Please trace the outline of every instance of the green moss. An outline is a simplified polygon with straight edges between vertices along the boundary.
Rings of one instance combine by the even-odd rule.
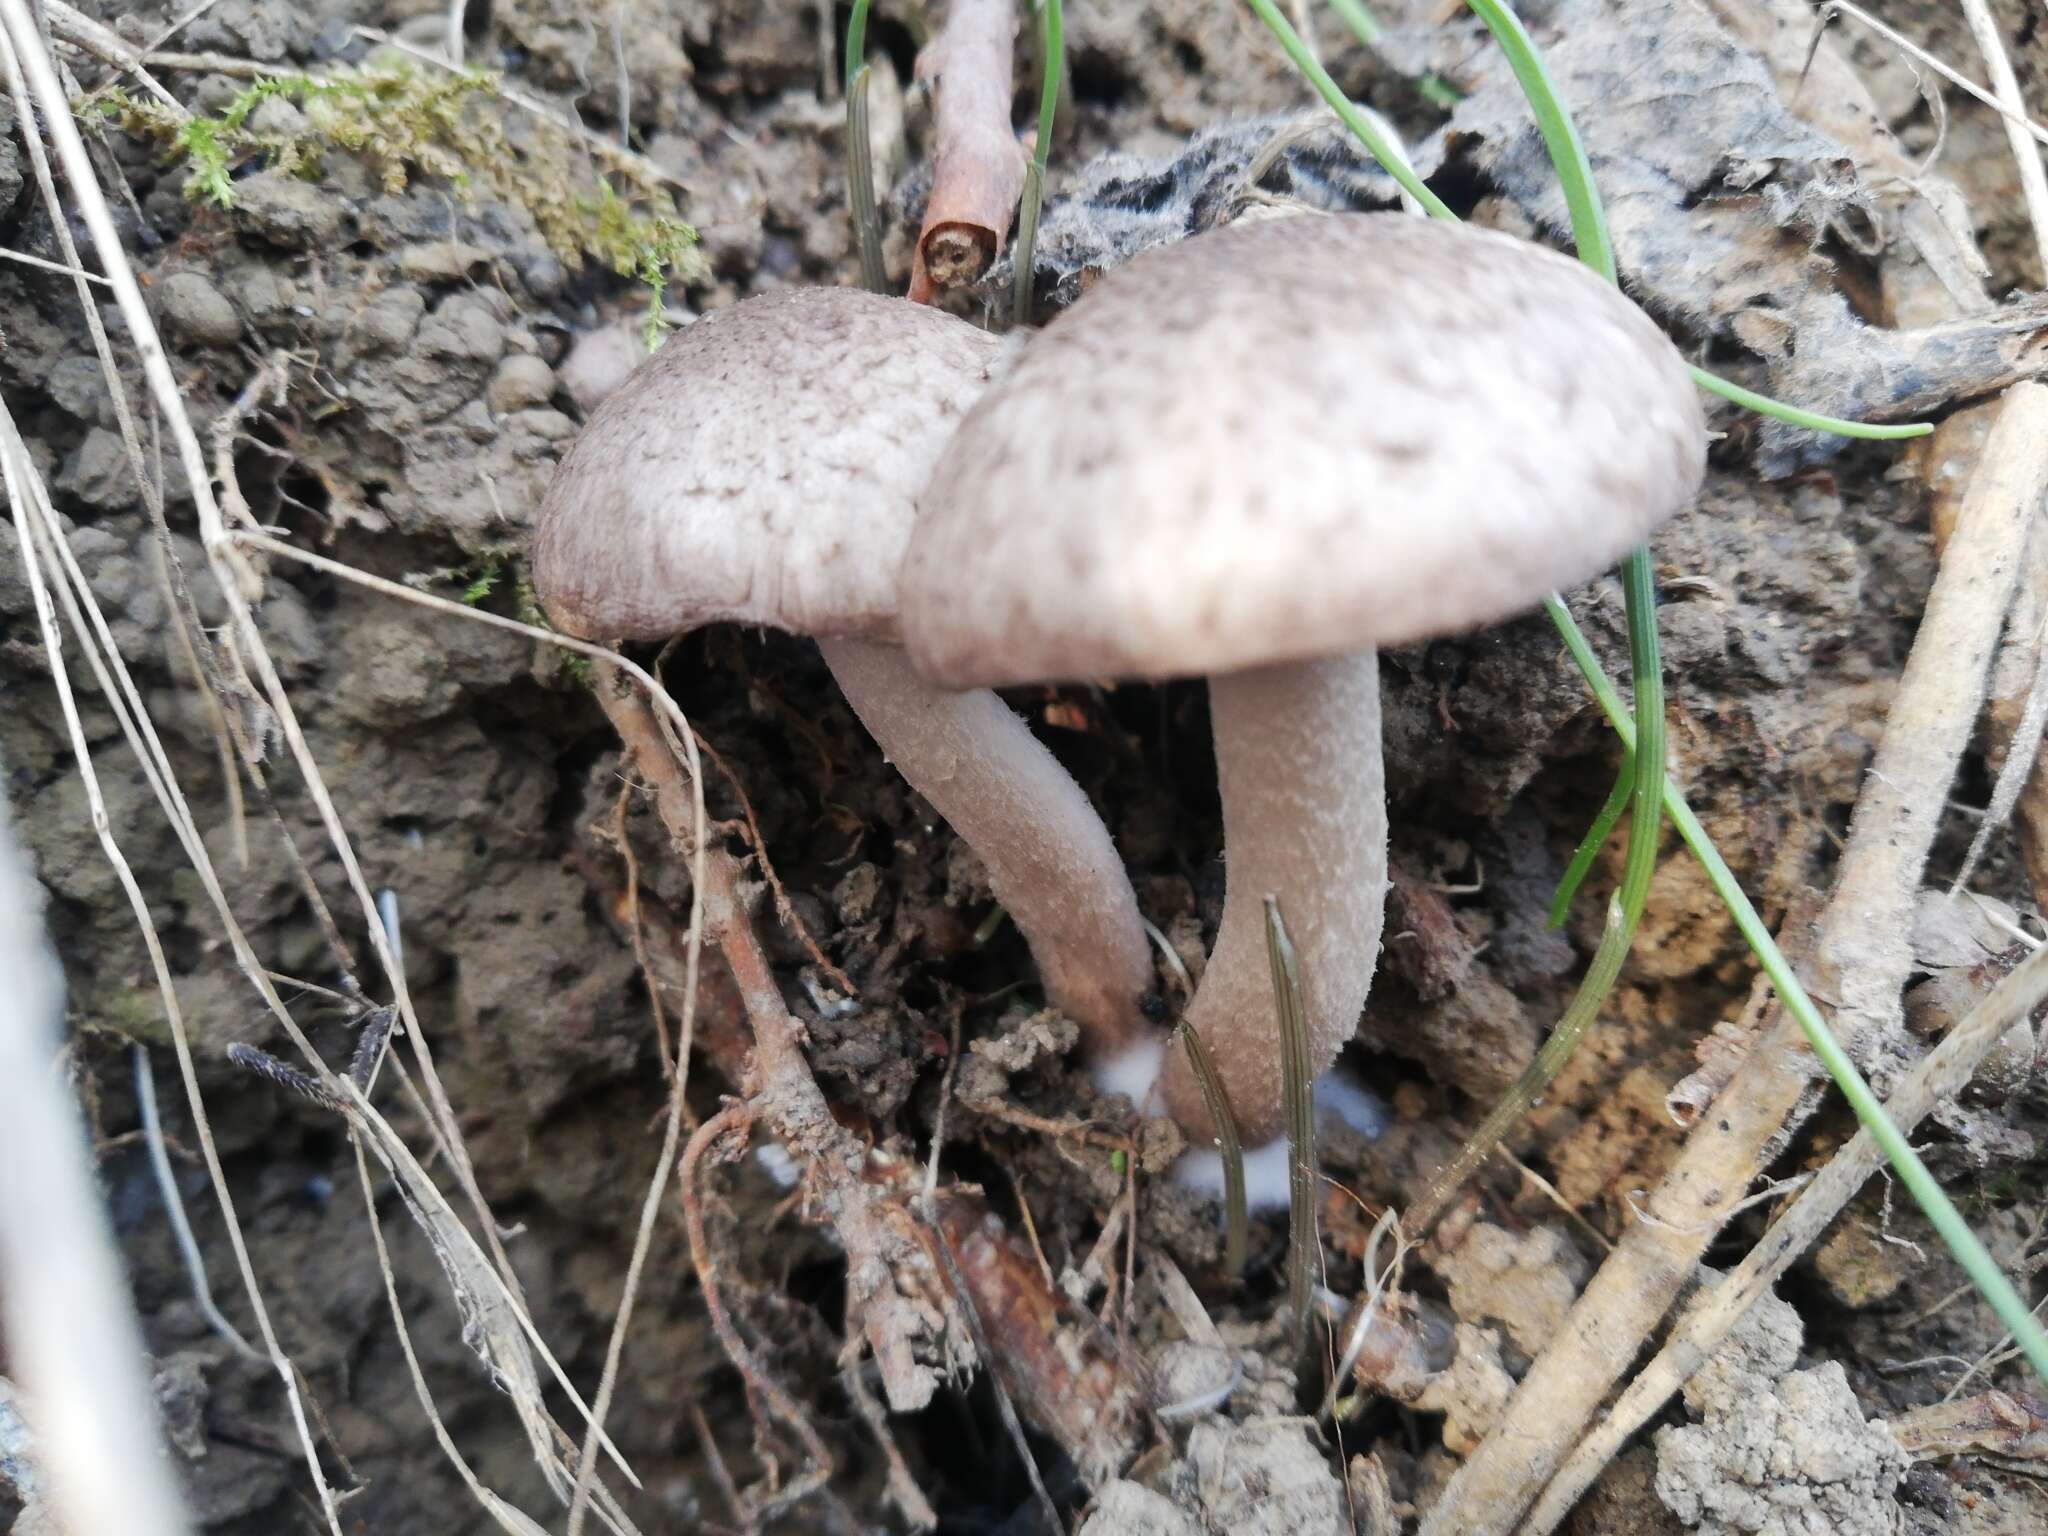
[[[326,155],[336,150],[360,156],[376,172],[385,190],[396,195],[420,175],[444,182],[467,201],[480,195],[525,209],[550,250],[572,271],[593,263],[642,284],[648,291],[648,343],[656,341],[669,283],[694,279],[703,269],[694,230],[678,216],[671,194],[635,156],[613,155],[605,175],[590,170],[590,146],[546,117],[535,117],[518,147],[507,137],[497,79],[481,71],[422,71],[402,63],[382,63],[325,76],[285,75],[257,79],[214,116],[187,116],[119,89],[101,96],[97,107],[133,136],[156,142],[187,163],[186,198],[225,209],[235,205],[234,170],[252,161],[287,174],[317,179]],[[296,104],[306,117],[306,131],[283,135],[254,132],[248,122],[261,103],[274,97]]]

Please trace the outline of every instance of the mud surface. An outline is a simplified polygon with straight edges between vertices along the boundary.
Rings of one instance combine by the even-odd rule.
[[[1254,1222],[1251,1273],[1226,1287],[1212,1208],[1185,1191],[1139,1178],[1131,1226],[1089,1263],[1128,1188],[1124,1162],[1048,1127],[1092,1115],[1098,1128],[1169,1153],[1125,1105],[1096,1101],[1058,1017],[1040,1013],[1028,953],[992,905],[976,860],[896,778],[800,640],[720,629],[682,643],[663,674],[719,764],[706,784],[732,845],[766,857],[795,923],[760,919],[821,1088],[861,1134],[921,1159],[952,1061],[942,1167],[1020,1231],[1026,1217],[1078,1328],[1199,1371],[1236,1353],[1249,1361],[1228,1412],[1152,1423],[1149,1450],[1107,1489],[1090,1531],[1336,1529],[1383,1502],[1397,1517],[1441,1486],[1680,1144],[1663,1099],[1717,1022],[1737,1020],[1752,967],[1732,923],[1676,840],[1666,849],[1634,958],[1600,1024],[1513,1146],[1531,1175],[1494,1168],[1412,1285],[1444,1313],[1453,1364],[1413,1411],[1380,1403],[1346,1429],[1341,1453],[1303,1436],[1271,1321],[1284,1228]],[[452,105],[460,131],[402,161],[334,142],[320,107],[286,92],[260,103],[231,158],[232,206],[187,195],[194,172],[143,112],[100,118],[121,226],[201,431],[234,413],[230,462],[251,516],[303,548],[486,611],[531,618],[521,550],[549,469],[633,351],[649,292],[565,235],[602,154],[534,114],[475,90]],[[539,1334],[583,1392],[594,1390],[658,1145],[666,1090],[649,990],[622,920],[631,880],[668,944],[689,903],[684,865],[625,786],[614,741],[576,667],[520,637],[392,600],[284,560],[268,566],[258,617],[371,889],[394,891],[407,985]],[[1562,1012],[1597,938],[1622,842],[1605,849],[1568,923],[1545,925],[1550,895],[1621,760],[1578,675],[1540,615],[1383,659],[1394,854],[1399,868],[1382,971],[1351,1064],[1394,1109],[1378,1144],[1326,1147],[1328,1285],[1358,1289],[1366,1216],[1412,1195]],[[1926,491],[1889,445],[1839,449],[1726,413],[1696,508],[1659,536],[1674,776],[1774,925],[1824,888],[1935,566]],[[1901,413],[1994,387],[2011,360],[1996,336],[1936,353],[1890,331],[1917,258],[1881,175],[1799,117],[1712,9],[1665,7],[1728,51],[1672,61],[1674,100],[1718,86],[1716,59],[1745,91],[1742,122],[1599,111],[1641,67],[1642,24],[1592,3],[1527,7],[1587,120],[1597,162],[1638,193],[1619,222],[1624,278],[1692,353],[1753,386],[1870,410],[1903,355],[1926,373]],[[320,1525],[276,1376],[210,1330],[196,1307],[140,1137],[131,1042],[144,1047],[213,1294],[245,1334],[249,1319],[133,918],[88,817],[11,526],[0,526],[0,731],[9,795],[48,892],[70,986],[73,1064],[184,1472],[205,1527],[228,1534]],[[221,1155],[275,1324],[322,1415],[322,1461],[350,1530],[449,1536],[492,1528],[428,1434],[387,1309],[353,1157],[339,1120],[233,1066],[229,1043],[290,1054],[237,972],[113,714],[74,671],[113,834],[137,871],[176,981]],[[638,161],[612,176],[642,213],[670,208],[701,240],[660,300],[674,325],[770,285],[858,280],[843,196],[841,109],[822,98],[815,8],[745,0],[630,0],[616,48],[607,11],[563,0],[471,5],[467,58]],[[1739,1382],[1705,1385],[1611,1470],[1575,1527],[1591,1531],[1888,1529],[1896,1493],[1918,1531],[2024,1529],[1969,1512],[2028,1497],[2002,1474],[1951,1458],[1905,1473],[1876,1422],[1937,1397],[1999,1331],[1905,1198],[1867,1190],[1784,1287],[1756,1397],[1855,1448],[1828,1474],[1738,1456]],[[345,965],[371,981],[367,935],[306,787],[275,747],[231,814],[215,727],[175,639],[160,550],[73,289],[62,277],[0,262],[0,386],[157,724],[232,902],[285,997],[329,1061],[345,1061],[359,1018],[332,995]],[[1042,313],[1072,297],[1090,269],[1219,218],[1241,197],[1244,166],[1309,99],[1247,12],[1234,5],[1075,7],[1064,122],[1038,272]],[[784,1530],[897,1528],[884,1453],[845,1385],[845,1266],[826,1231],[802,1219],[772,1157],[711,1175],[707,1236],[741,1331],[828,1444],[835,1470],[821,1493],[770,1518]],[[736,1528],[729,1491],[801,1469],[804,1452],[761,1416],[711,1330],[672,1198],[656,1229],[609,1419],[643,1486],[621,1497],[642,1531]],[[1151,918],[1199,954],[1223,895],[1218,807],[1200,687],[1021,691],[1010,696],[1103,809]],[[1475,26],[1382,7],[1394,28],[1378,57],[1317,8],[1332,73],[1390,116],[1459,211],[1523,234],[1556,232]],[[212,56],[154,72],[185,109],[218,114],[269,74],[390,62],[365,27],[441,47],[449,8],[422,0],[224,0],[164,46]],[[463,1319],[429,1244],[381,1177],[375,1182],[410,1339],[453,1439],[486,1483],[555,1530],[564,1520],[506,1403],[465,1344]],[[1930,1157],[2016,1276],[2040,1271],[2048,1098],[2029,1058],[1930,1134]],[[961,1379],[891,1427],[910,1475],[959,1532],[1038,1529],[1037,1505],[986,1378]],[[1989,298],[2042,284],[1996,117],[1951,96],[1939,165],[1977,214]],[[1293,147],[1261,185],[1320,207],[1391,201],[1386,182],[1328,133]],[[61,259],[17,122],[0,139],[0,247]],[[1908,155],[1933,147],[1935,120],[1901,64],[1865,39],[1838,38]],[[208,626],[222,623],[175,460],[141,417],[142,451],[162,473],[173,551]],[[905,267],[929,127],[915,100],[905,122],[887,254]],[[1618,585],[1570,593],[1570,603],[1613,675],[1627,671]],[[2048,31],[2019,3],[1999,5],[2024,90],[2048,100]],[[915,51],[912,7],[877,6],[875,61],[899,105]],[[1961,23],[1918,5],[1885,12],[1967,73],[1980,73]],[[715,995],[689,1097],[701,1114],[730,1089],[713,1064],[737,1017]],[[154,42],[185,5],[86,5],[130,42]],[[1193,1282],[1222,1339],[1195,1338],[1158,1277],[1168,1258]],[[1998,838],[1974,886],[2031,910],[2010,840]],[[1824,1109],[1778,1172],[1815,1166],[1853,1128]],[[1030,1442],[1071,1521],[1090,1493],[1049,1438]],[[286,855],[286,838],[340,919],[335,953]],[[424,1122],[387,1078],[379,1103],[423,1156]],[[1770,156],[1735,165],[1711,134],[1778,135]],[[1470,93],[1446,120],[1414,78],[1432,70]],[[1930,876],[1958,865],[1974,823],[1956,814]],[[1992,770],[1973,755],[1954,791],[1982,805]],[[1609,161],[1604,133],[1673,152]],[[67,52],[81,88],[108,82],[90,53]]]

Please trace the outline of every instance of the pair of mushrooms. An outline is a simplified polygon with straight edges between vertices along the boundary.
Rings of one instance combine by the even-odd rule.
[[[1029,942],[1050,1000],[1077,1022],[1100,1081],[1158,1095],[1198,1147],[1213,1136],[1199,1084],[1142,1009],[1153,972],[1135,897],[1109,836],[1079,787],[989,687],[1098,678],[1208,677],[1226,838],[1227,899],[1217,942],[1188,1013],[1209,1048],[1248,1147],[1279,1133],[1284,1095],[1261,898],[1277,894],[1300,957],[1313,1064],[1327,1070],[1356,1029],[1381,945],[1387,841],[1376,648],[1482,626],[1598,573],[1689,500],[1704,473],[1705,425],[1682,359],[1652,321],[1576,261],[1495,233],[1381,213],[1243,223],[1145,253],[1108,275],[1001,367],[997,339],[929,308],[849,290],[778,291],[706,317],[676,336],[603,405],[564,461],[542,507],[532,566],[539,597],[560,627],[590,638],[649,639],[724,620],[812,634],[850,703],[901,773],[984,859],[993,889]]]

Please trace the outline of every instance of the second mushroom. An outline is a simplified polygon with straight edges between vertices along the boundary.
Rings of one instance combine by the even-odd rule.
[[[797,289],[766,294],[701,319],[672,339],[603,403],[563,461],[543,500],[531,559],[536,594],[557,626],[584,638],[649,641],[719,621],[771,626],[813,636],[849,703],[902,775],[983,859],[992,889],[1030,945],[1050,1000],[1076,1021],[1094,1052],[1121,1050],[1148,1030],[1141,1006],[1152,985],[1151,960],[1133,892],[1107,832],[1083,791],[1018,716],[990,692],[946,693],[920,680],[896,644],[898,570],[915,514],[914,500],[949,433],[984,387],[1000,343],[971,325],[923,306],[848,289]]]
[[[1277,894],[1299,953],[1314,1066],[1327,1069],[1356,1030],[1380,949],[1387,852],[1376,648],[1479,627],[1595,575],[1690,500],[1704,474],[1705,428],[1694,388],[1676,348],[1638,308],[1576,261],[1499,234],[1389,214],[1296,217],[1238,225],[1145,253],[1108,275],[1037,337],[952,436],[925,495],[903,580],[904,639],[924,675],[946,686],[1207,675],[1225,827],[1226,901],[1217,940],[1187,1016],[1207,1044],[1248,1147],[1281,1131],[1284,1093],[1261,898]],[[1203,1145],[1213,1129],[1184,1053],[1171,1053],[1159,1082],[1166,1108]]]

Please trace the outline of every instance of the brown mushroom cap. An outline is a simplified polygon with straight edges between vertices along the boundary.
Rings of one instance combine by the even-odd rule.
[[[554,621],[573,634],[651,640],[720,621],[767,625],[813,635],[894,636],[899,566],[916,516],[915,502],[948,435],[983,388],[1000,340],[931,308],[855,290],[810,288],[774,291],[706,316],[675,335],[606,400],[565,457],[542,502],[531,557],[536,593]]]
[[[1240,223],[1144,254],[1108,275],[1042,332],[970,413],[935,468],[903,574],[903,637],[922,672],[951,687],[1071,678],[1210,674],[1415,640],[1493,622],[1597,573],[1687,502],[1704,473],[1705,426],[1693,383],[1671,341],[1631,302],[1576,261],[1498,233],[1393,214],[1356,214]]]

